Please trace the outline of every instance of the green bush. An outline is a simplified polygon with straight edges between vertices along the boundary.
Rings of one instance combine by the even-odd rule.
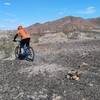
[[[12,54],[14,50],[15,46],[13,42],[7,41],[2,41],[0,44],[0,51],[5,53],[6,58],[7,57],[10,57]]]

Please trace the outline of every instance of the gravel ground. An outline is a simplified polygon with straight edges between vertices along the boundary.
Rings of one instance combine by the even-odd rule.
[[[38,44],[34,45],[35,55],[35,61],[33,62],[22,61],[12,60],[1,60],[0,63],[0,100],[100,100],[100,67],[100,40],[83,40],[81,41],[76,40],[67,42],[60,43]],[[69,79],[66,77],[67,73],[72,70],[77,70],[80,72],[80,76],[79,80],[73,80]],[[83,63],[87,64],[87,66],[82,66]]]

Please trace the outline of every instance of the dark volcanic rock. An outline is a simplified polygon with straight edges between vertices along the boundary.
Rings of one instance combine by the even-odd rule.
[[[46,50],[50,49],[49,53],[47,52],[42,51],[39,47],[37,51],[35,50],[36,55],[34,63],[32,62],[23,61],[11,60],[1,60],[0,63],[0,100],[99,100],[100,96],[100,45],[100,40],[90,40],[86,41],[73,41],[66,43],[52,44],[46,45],[45,43]],[[81,72],[79,80],[71,80],[67,78],[66,79],[67,72],[73,69]],[[82,64],[87,64],[86,68],[82,68]]]

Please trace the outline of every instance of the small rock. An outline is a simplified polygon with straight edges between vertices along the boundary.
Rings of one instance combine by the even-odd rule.
[[[86,98],[82,98],[82,100],[86,100]]]
[[[68,72],[67,77],[68,79],[75,80],[79,80],[80,79],[80,75],[79,71],[72,70]]]
[[[75,75],[71,78],[74,80],[78,80],[81,79],[77,76]]]
[[[93,87],[93,84],[91,83],[90,82],[89,86]]]
[[[87,69],[89,65],[87,63],[83,62],[79,67],[81,69]]]
[[[53,100],[62,100],[62,97],[61,96],[57,96],[52,99]]]
[[[47,98],[47,94],[43,94],[45,95],[39,95],[39,98],[46,99]]]
[[[66,75],[65,78],[70,79],[70,76],[68,75]]]

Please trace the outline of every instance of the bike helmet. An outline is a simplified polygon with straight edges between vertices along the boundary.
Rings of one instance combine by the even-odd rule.
[[[18,30],[23,28],[24,27],[20,25],[19,27],[18,25]]]

